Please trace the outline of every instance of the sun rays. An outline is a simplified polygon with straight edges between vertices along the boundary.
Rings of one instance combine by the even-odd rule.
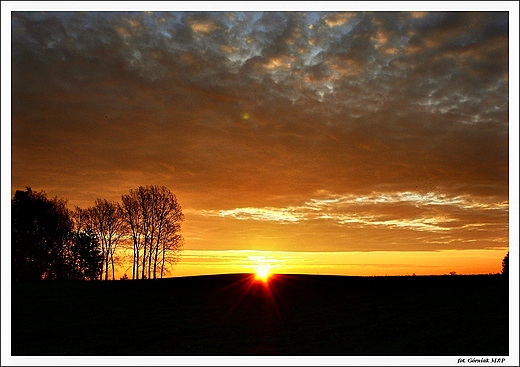
[[[269,279],[271,275],[271,272],[272,266],[267,264],[263,264],[255,266],[255,279],[261,281],[265,283],[268,282]]]

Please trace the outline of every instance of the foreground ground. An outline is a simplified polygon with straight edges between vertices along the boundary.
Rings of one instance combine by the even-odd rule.
[[[247,273],[152,280],[100,282],[66,282],[12,283],[12,356],[49,355],[89,356],[100,355],[269,355],[422,356],[508,356],[508,285],[501,276],[363,277],[297,275],[277,275],[266,285]]]

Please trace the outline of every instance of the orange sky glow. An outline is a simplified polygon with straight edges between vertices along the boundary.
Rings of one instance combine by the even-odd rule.
[[[185,216],[181,231],[185,242],[182,257],[168,276],[253,272],[261,265],[276,273],[338,274],[367,276],[394,275],[488,274],[501,272],[501,262],[510,247],[510,48],[508,11],[445,12],[309,11],[267,12],[252,11],[48,12],[15,11],[11,13],[11,194],[26,187],[68,200],[69,208],[92,206],[97,197],[121,202],[121,196],[141,185],[164,185],[176,195]],[[132,273],[124,251],[120,251],[116,277]]]

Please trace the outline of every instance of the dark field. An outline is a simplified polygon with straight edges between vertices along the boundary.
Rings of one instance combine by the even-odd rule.
[[[42,355],[46,356],[143,355],[188,355],[192,356],[215,355],[285,355],[404,356],[508,356],[508,283],[500,276],[352,277],[305,275],[279,275],[272,278],[267,286],[247,274],[233,274],[136,281],[12,283],[12,356]]]

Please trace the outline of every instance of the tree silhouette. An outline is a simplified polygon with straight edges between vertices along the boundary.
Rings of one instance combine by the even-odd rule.
[[[90,230],[74,232],[71,249],[73,274],[72,279],[87,280],[94,280],[99,278],[103,268],[103,257],[100,251],[99,241],[94,233]]]
[[[94,233],[75,224],[66,206],[66,200],[57,198],[48,199],[44,191],[38,192],[33,191],[28,187],[25,191],[17,190],[12,200],[12,276],[13,280],[71,279],[92,280],[101,272],[101,257],[99,251],[99,243]]]
[[[19,190],[15,192],[11,205],[12,215],[12,275],[14,280],[60,279],[68,277],[69,270],[66,259],[67,255],[66,248],[68,244],[73,226],[64,200],[56,198],[48,199],[44,191],[38,192],[33,191],[28,186],[25,191]]]
[[[507,276],[508,276],[508,267],[509,253],[509,251],[503,259],[502,262],[502,275]]]
[[[180,225],[184,218],[181,208],[174,194],[164,186],[141,186],[134,190],[130,190],[129,194],[122,196],[123,207],[131,234],[133,243],[133,264],[132,279],[139,279],[139,267],[141,271],[141,278],[155,279],[158,275],[162,277],[165,270],[165,263],[176,261],[183,244],[180,232]]]
[[[109,278],[109,269],[113,270],[111,279],[115,279],[115,254],[119,244],[131,239],[133,243],[133,264],[132,279],[155,279],[164,275],[167,270],[166,264],[176,264],[183,246],[183,239],[180,233],[180,225],[184,218],[181,208],[174,194],[164,186],[141,186],[122,197],[123,205],[105,200],[97,199],[94,206],[86,209],[76,207],[74,211],[69,211],[66,206],[66,200],[57,198],[48,199],[44,191],[35,192],[28,188],[24,191],[17,190],[12,200],[12,272],[14,280],[69,279],[91,280]]]
[[[105,199],[97,199],[93,207],[85,209],[76,208],[75,218],[82,226],[92,232],[96,236],[99,241],[101,246],[102,268],[100,279],[104,274],[105,280],[108,280],[109,272],[110,267],[112,271],[112,279],[115,279],[115,266],[114,255],[117,248],[126,233],[126,222],[124,218],[124,213],[119,203],[108,201]]]
[[[139,279],[139,258],[140,252],[143,247],[143,232],[142,225],[143,221],[142,214],[142,210],[139,201],[139,196],[136,192],[131,190],[129,195],[122,195],[123,208],[125,211],[125,217],[129,226],[132,239],[133,247],[132,279]]]

